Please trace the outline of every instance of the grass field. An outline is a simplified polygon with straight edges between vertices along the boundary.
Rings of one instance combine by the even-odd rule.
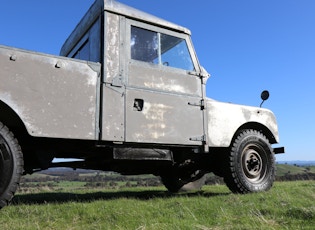
[[[0,221],[1,229],[85,229],[133,229],[137,230],[156,229],[195,229],[199,230],[220,229],[314,229],[315,223],[315,181],[301,181],[297,182],[276,182],[273,188],[268,192],[244,195],[231,194],[225,185],[204,186],[201,192],[197,192],[171,195],[162,187],[151,187],[129,188],[114,190],[89,189],[82,187],[78,184],[64,184],[64,188],[60,188],[56,191],[45,190],[45,186],[34,193],[20,193],[16,195],[11,205],[1,210]]]
[[[304,167],[300,167],[292,165],[278,164],[277,167],[277,175],[279,176],[283,176],[283,175],[288,173],[293,174],[302,174],[307,172],[310,173],[315,173],[315,166]]]

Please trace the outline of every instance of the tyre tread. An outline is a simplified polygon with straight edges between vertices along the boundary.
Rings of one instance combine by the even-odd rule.
[[[11,180],[8,185],[3,194],[0,194],[0,209],[9,204],[11,201],[15,193],[19,186],[20,179],[23,174],[24,169],[23,156],[21,147],[19,144],[17,139],[15,138],[13,133],[1,122],[0,123],[0,133],[2,137],[3,138],[4,138],[10,147],[14,160],[14,165],[13,174]]]
[[[247,129],[239,132],[233,143],[231,147],[231,150],[229,154],[227,159],[228,163],[225,175],[224,176],[224,180],[226,184],[233,193],[239,193],[244,194],[248,193],[253,192],[249,187],[245,186],[237,171],[238,167],[239,167],[236,162],[236,161],[238,146],[242,141],[245,138],[251,135],[257,136],[258,137],[264,141],[269,147],[270,153],[270,159],[271,163],[270,168],[270,179],[269,177],[270,182],[266,188],[264,188],[265,191],[271,188],[272,184],[275,179],[275,165],[274,154],[272,148],[270,147],[269,140],[259,131],[251,129]]]

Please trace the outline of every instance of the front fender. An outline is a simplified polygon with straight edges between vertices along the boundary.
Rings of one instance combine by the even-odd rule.
[[[257,107],[253,107],[215,101],[211,99],[207,99],[208,125],[208,139],[209,147],[226,147],[230,146],[232,140],[235,134],[240,127],[244,126],[255,129],[258,126],[267,128],[274,138],[274,142],[278,143],[279,141],[278,128],[275,116],[270,110]],[[253,127],[249,126],[253,123]]]

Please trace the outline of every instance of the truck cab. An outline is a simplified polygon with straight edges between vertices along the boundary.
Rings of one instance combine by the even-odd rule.
[[[106,141],[112,141],[134,143],[151,143],[185,145],[201,145],[203,141],[195,138],[205,136],[205,111],[201,109],[201,104],[205,99],[205,89],[204,85],[209,75],[201,76],[202,69],[199,63],[190,38],[190,31],[184,28],[114,1],[97,1],[75,29],[63,46],[60,54],[64,56],[102,63],[101,90],[100,139]],[[99,8],[103,9],[100,14]]]

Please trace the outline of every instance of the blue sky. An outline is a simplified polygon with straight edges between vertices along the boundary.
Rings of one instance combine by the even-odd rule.
[[[220,101],[259,106],[260,102],[260,92],[266,89],[270,90],[271,97],[263,106],[272,110],[277,117],[280,134],[280,146],[286,146],[286,154],[277,156],[277,160],[315,160],[315,103],[315,0],[266,0],[262,1],[246,0],[211,0],[177,1],[161,0],[157,1],[137,0],[120,0],[124,3],[189,28],[192,32],[192,36],[197,54],[201,63],[212,75],[207,84],[207,96]],[[34,0],[2,1],[0,9],[0,44],[58,55],[60,48],[64,41],[94,0],[56,0],[52,1]]]

